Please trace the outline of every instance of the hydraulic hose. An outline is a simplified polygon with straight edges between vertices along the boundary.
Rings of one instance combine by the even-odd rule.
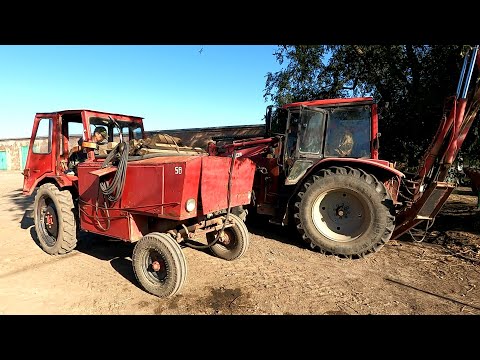
[[[113,164],[118,158],[117,170],[113,178],[109,183],[101,178],[100,179],[100,188],[103,194],[111,203],[115,202],[120,199],[122,195],[125,182],[127,165],[128,161],[129,145],[126,141],[122,141],[110,152],[102,164],[100,168],[105,168],[111,164]]]

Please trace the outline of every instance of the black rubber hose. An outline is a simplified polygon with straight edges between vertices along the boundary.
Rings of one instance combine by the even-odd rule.
[[[112,203],[117,201],[122,195],[125,182],[127,165],[128,161],[129,144],[126,142],[120,142],[110,153],[107,157],[102,164],[100,168],[105,168],[111,164],[113,164],[118,157],[117,170],[113,178],[108,184],[106,180],[100,180],[100,188],[104,196]]]

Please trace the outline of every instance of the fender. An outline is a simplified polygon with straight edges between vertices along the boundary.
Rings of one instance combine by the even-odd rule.
[[[295,186],[287,202],[286,210],[282,222],[284,225],[288,223],[288,214],[291,202],[303,184],[305,179],[311,175],[322,169],[337,165],[340,166],[349,166],[366,170],[378,177],[381,175],[379,179],[381,182],[389,179],[395,177],[399,185],[401,180],[405,175],[398,170],[390,166],[390,162],[384,160],[370,159],[344,158],[325,158],[315,163],[311,160],[311,165],[305,168],[302,172],[298,172],[294,179],[289,180],[289,177],[285,181],[285,185],[295,185]],[[392,197],[396,198],[398,187]],[[310,160],[301,160],[299,161],[306,162]]]
[[[310,175],[311,173],[316,171],[320,168],[328,167],[336,164],[343,165],[347,165],[351,164],[353,167],[370,168],[374,168],[384,170],[386,174],[390,173],[396,177],[401,178],[405,176],[402,172],[390,166],[389,162],[384,160],[370,159],[344,158],[325,158],[315,163],[311,160],[303,160],[301,159],[296,161],[289,176],[285,179],[285,185],[294,185],[298,183],[298,181]],[[299,163],[298,169],[295,170],[297,163]],[[362,164],[361,167],[357,165]]]
[[[74,182],[76,182],[77,178],[76,176],[65,176],[57,175],[53,172],[49,172],[42,175],[38,177],[29,189],[23,189],[22,194],[28,196],[32,194],[37,187],[41,184],[50,182],[52,183],[56,183],[59,188],[61,189],[65,187],[70,187],[74,186]]]

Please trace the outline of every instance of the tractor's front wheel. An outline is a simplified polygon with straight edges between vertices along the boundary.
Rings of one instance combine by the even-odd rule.
[[[333,254],[339,256],[351,258],[363,257],[380,249],[390,238],[394,229],[394,217],[391,212],[393,204],[389,194],[384,185],[373,176],[362,170],[349,167],[332,167],[321,171],[307,180],[302,189],[297,195],[297,199],[294,205],[294,216],[297,228],[305,241],[309,242],[312,248],[319,248],[321,252]]]
[[[48,254],[55,255],[64,254],[69,252],[75,248],[77,243],[76,230],[76,221],[74,213],[74,205],[71,193],[67,190],[59,190],[53,183],[47,183],[40,186],[36,194],[34,204],[34,218],[35,228],[40,246]]]
[[[233,226],[225,228],[223,233],[215,244],[209,247],[213,254],[222,259],[230,261],[240,258],[247,251],[249,244],[249,232],[244,222],[237,216],[230,213],[229,216],[229,220],[233,222]],[[213,242],[217,236],[217,232],[210,232],[206,234],[209,245]]]
[[[148,292],[159,297],[167,297],[172,296],[178,292],[184,284],[187,273],[187,264],[182,250],[177,242],[168,234],[154,232],[146,235],[136,243],[133,252],[132,259],[133,269],[136,277],[140,285]]]

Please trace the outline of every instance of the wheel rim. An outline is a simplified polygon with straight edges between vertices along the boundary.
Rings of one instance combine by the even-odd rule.
[[[224,230],[223,236],[221,236],[217,243],[221,245],[225,248],[229,250],[235,249],[236,245],[237,245],[236,238],[230,228],[228,228]]]
[[[153,283],[162,283],[162,284],[166,281],[168,274],[168,265],[164,257],[161,253],[154,249],[149,249],[144,256],[143,263],[144,264],[143,269],[146,278]]]
[[[53,201],[50,197],[44,195],[39,201],[38,213],[37,213],[39,220],[40,218],[39,225],[41,234],[39,234],[45,242],[49,247],[53,247],[56,243],[58,239],[59,227],[58,215],[57,210]]]
[[[352,190],[346,189],[333,189],[321,193],[314,201],[311,211],[311,215],[316,229],[324,236],[331,240],[338,242],[347,242],[355,240],[363,234],[369,226],[371,217],[368,205],[364,196]]]

